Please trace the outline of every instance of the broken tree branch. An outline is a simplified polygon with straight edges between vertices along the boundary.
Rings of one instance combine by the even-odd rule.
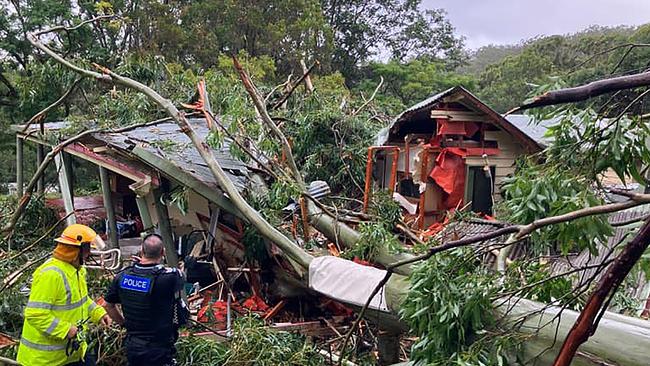
[[[532,99],[532,101],[523,104],[507,112],[506,115],[520,111],[533,108],[581,101],[604,94],[621,90],[641,87],[650,86],[650,71],[646,71],[641,73],[599,80],[584,85],[547,92]]]
[[[114,14],[109,15],[103,15],[99,16],[83,21],[76,25],[71,27],[67,27],[62,25],[50,28],[34,33],[34,36],[38,37],[39,36],[48,33],[62,31],[72,31],[77,29],[85,25],[93,22],[102,21],[108,19],[112,19],[119,18],[119,16]]]
[[[303,72],[303,75],[305,75],[304,80],[306,90],[309,94],[314,92],[314,88],[313,84],[309,75],[310,71],[307,67],[305,62],[304,59],[300,59],[299,63]]]
[[[281,142],[281,146],[289,168],[295,181],[299,184],[300,188],[304,188],[305,184],[301,174],[295,162],[290,145],[286,137],[272,119],[267,110],[263,100],[257,91],[252,81],[235,56],[233,58],[234,65],[243,83],[245,88],[250,96],[263,122]]]
[[[569,366],[580,345],[587,341],[595,332],[602,314],[606,309],[606,305],[611,295],[615,292],[636,263],[641,257],[650,244],[650,220],[646,220],[645,224],[640,230],[637,235],[622,251],[607,270],[599,282],[595,290],[589,298],[574,325],[568,334],[554,363],[554,366]]]
[[[376,88],[374,90],[372,94],[369,99],[364,102],[361,106],[352,113],[352,116],[355,116],[372,101],[383,84],[384,80],[383,76],[380,76],[380,81]]]
[[[76,87],[82,79],[78,77],[73,83],[67,91],[57,100],[36,114],[26,122],[22,130],[23,134],[27,131],[32,123],[39,121],[45,117],[49,111],[57,107],[67,99],[72,93]]]
[[[23,249],[18,253],[17,253],[6,260],[10,261],[22,255],[30,250],[35,246],[39,244],[42,240],[49,236],[54,229],[55,229],[71,215],[75,213],[75,211],[72,211],[65,215],[61,218],[52,226],[40,237],[35,241]]]
[[[26,270],[48,258],[52,254],[48,253],[36,259],[27,261],[22,267],[8,275],[3,281],[3,285],[0,289],[0,294],[6,289],[12,287],[17,281],[25,272]]]
[[[269,109],[274,110],[280,107],[292,94],[295,90],[310,74],[316,67],[320,65],[319,61],[315,61],[310,68],[306,70],[303,74],[296,82],[292,84],[290,88],[286,93],[282,95],[280,99],[272,105],[273,106]]]
[[[260,168],[268,174],[278,180],[278,175],[272,170],[270,166],[261,161],[251,150],[237,139],[214,115],[211,111],[205,110],[205,112],[209,117],[226,135],[229,138],[252,159],[258,164]]]
[[[566,74],[571,74],[593,60],[598,57],[616,50],[622,48],[629,47],[625,54],[625,56],[632,50],[637,47],[646,47],[650,46],[650,44],[630,43],[626,43],[624,44],[620,44],[594,54],[589,57],[575,66],[571,68],[571,70]],[[620,65],[617,65],[617,67],[613,68],[610,74],[614,72]],[[625,57],[624,57],[619,61],[620,64]]]

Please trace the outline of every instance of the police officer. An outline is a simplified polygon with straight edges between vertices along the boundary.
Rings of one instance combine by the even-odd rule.
[[[165,253],[162,238],[155,234],[151,234],[143,239],[139,261],[134,265],[125,269],[114,278],[105,296],[107,312],[114,321],[127,329],[127,335],[125,343],[129,366],[138,366],[142,365],[159,366],[174,365],[176,352],[174,344],[178,337],[178,327],[186,320],[187,312],[181,296],[184,283],[183,275],[178,269],[165,267],[160,263]],[[121,304],[121,314],[115,304]]]

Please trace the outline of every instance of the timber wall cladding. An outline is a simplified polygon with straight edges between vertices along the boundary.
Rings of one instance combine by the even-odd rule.
[[[500,151],[498,155],[487,157],[491,166],[495,166],[495,188],[496,198],[501,198],[500,193],[500,185],[507,176],[514,174],[515,170],[515,162],[517,158],[525,155],[525,151],[521,145],[517,143],[511,135],[504,131],[485,131],[485,141],[497,141],[498,145]],[[471,166],[485,166],[485,160],[481,157],[474,156],[466,158],[466,165]]]

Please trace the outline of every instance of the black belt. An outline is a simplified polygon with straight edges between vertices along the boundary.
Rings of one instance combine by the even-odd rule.
[[[145,335],[127,335],[126,340],[127,343],[139,346],[157,346],[166,347],[170,346],[174,344],[173,337],[165,337]]]

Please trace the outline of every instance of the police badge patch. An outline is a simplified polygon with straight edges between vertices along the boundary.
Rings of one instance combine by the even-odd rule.
[[[151,287],[152,280],[151,278],[141,277],[130,275],[124,274],[120,282],[120,288],[128,290],[136,291],[146,293],[148,293]]]

